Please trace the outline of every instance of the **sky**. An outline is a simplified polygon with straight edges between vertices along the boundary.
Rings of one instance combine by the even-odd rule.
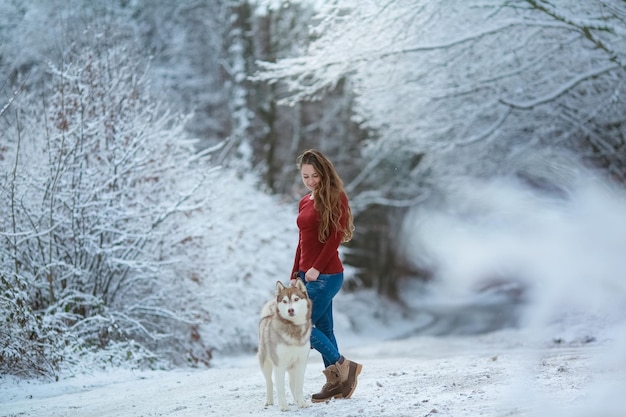
[[[623,417],[626,404],[626,333],[623,249],[626,245],[625,197],[620,191],[594,179],[574,185],[567,199],[546,198],[505,180],[459,185],[454,206],[412,213],[407,219],[405,245],[437,269],[436,279],[427,285],[408,280],[400,292],[406,308],[400,308],[371,291],[341,292],[335,301],[335,330],[343,355],[364,365],[353,399],[313,404],[299,411],[288,393],[291,411],[301,416],[470,416],[587,417],[591,415]],[[208,283],[202,291],[211,296],[213,319],[204,330],[206,337],[223,337],[210,368],[151,371],[88,368],[64,372],[58,382],[0,377],[0,416],[199,416],[222,415],[284,416],[277,406],[264,406],[264,381],[254,353],[232,350],[226,341],[234,335],[254,341],[261,304],[271,296],[277,275],[271,265],[263,265],[253,277]],[[269,258],[274,251],[283,253],[279,266],[289,268],[296,233],[294,207],[255,191],[252,181],[224,175],[220,180],[232,185],[219,197],[225,203],[212,209],[215,216],[223,215],[236,206],[231,225],[249,234],[231,234],[230,250],[221,267],[239,263],[248,266]],[[524,294],[524,301],[515,313],[517,325],[486,332],[479,327],[514,305],[507,291],[475,292],[484,277],[515,277]],[[321,357],[311,350],[303,388],[307,398],[324,384]]]

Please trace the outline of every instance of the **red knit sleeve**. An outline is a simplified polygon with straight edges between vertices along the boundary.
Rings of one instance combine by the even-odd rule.
[[[290,279],[294,277],[294,274],[298,272],[299,271],[299,267],[301,255],[301,232],[299,232],[298,237],[298,242],[294,258],[294,262],[292,268]],[[303,204],[305,196],[300,201],[298,205],[298,211],[299,213],[302,209]]]
[[[298,243],[294,259],[294,263],[292,268],[292,272],[290,278],[294,278],[295,273],[299,272],[299,267],[301,251],[300,237],[299,235]]]

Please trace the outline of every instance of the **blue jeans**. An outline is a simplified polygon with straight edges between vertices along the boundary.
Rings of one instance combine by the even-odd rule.
[[[335,274],[320,274],[316,281],[305,282],[308,295],[312,302],[312,319],[313,327],[311,335],[311,346],[321,354],[326,368],[338,361],[340,356],[334,332],[332,305],[332,300],[342,287],[343,281],[343,273]],[[300,279],[304,280],[305,272],[299,271]]]

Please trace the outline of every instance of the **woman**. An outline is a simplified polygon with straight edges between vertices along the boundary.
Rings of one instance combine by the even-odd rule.
[[[333,165],[321,152],[314,150],[307,150],[296,159],[303,183],[311,192],[303,197],[300,202],[297,223],[299,230],[299,237],[290,284],[295,285],[297,279],[301,279],[305,282],[308,293],[313,305],[312,316],[313,330],[311,336],[311,344],[322,356],[326,368],[323,372],[327,380],[320,392],[312,395],[312,402],[319,402],[334,398],[350,398],[357,386],[357,378],[363,366],[344,358],[339,352],[333,328],[332,300],[341,288],[343,281],[343,266],[338,253],[339,244],[351,240],[354,228],[353,219],[343,184]]]

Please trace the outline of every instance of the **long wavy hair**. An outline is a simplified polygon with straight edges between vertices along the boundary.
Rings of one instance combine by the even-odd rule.
[[[331,161],[320,152],[314,149],[309,149],[302,153],[296,160],[298,169],[301,170],[302,165],[312,165],[317,173],[320,175],[320,181],[314,193],[314,207],[320,214],[321,221],[318,233],[319,242],[325,242],[332,230],[340,231],[342,234],[342,242],[348,242],[353,238],[354,227],[353,216],[349,204],[343,205],[342,203],[341,196],[346,194],[343,183]],[[345,215],[346,219],[345,225],[341,224],[342,215]]]

